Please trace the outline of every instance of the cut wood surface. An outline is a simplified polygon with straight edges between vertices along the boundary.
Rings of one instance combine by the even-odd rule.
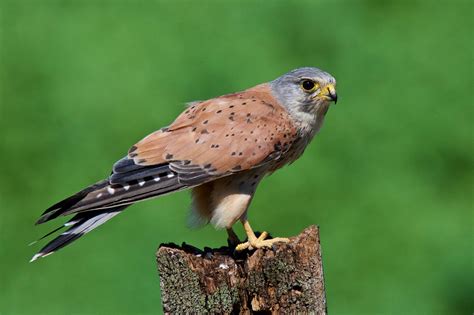
[[[291,238],[289,243],[276,244],[273,248],[265,248],[252,251],[236,252],[228,246],[215,249],[206,248],[201,250],[189,245],[161,244],[156,255],[160,277],[161,294],[163,309],[166,314],[204,313],[245,314],[252,314],[256,312],[275,313],[301,313],[326,314],[326,304],[319,234],[319,229],[315,226],[309,226],[300,235]]]

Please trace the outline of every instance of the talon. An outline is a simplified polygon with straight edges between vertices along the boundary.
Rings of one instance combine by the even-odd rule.
[[[262,246],[271,247],[276,243],[288,243],[291,241],[287,238],[276,237],[278,238],[276,238],[271,239],[262,241]]]
[[[257,241],[261,241],[265,240],[268,236],[268,234],[265,230],[264,233],[263,231],[257,239]]]
[[[267,240],[263,240],[258,239],[254,242],[250,242],[248,241],[240,244],[236,246],[235,250],[237,251],[241,251],[247,249],[257,249],[265,247],[271,247],[276,243],[288,243],[290,240],[287,238],[283,238],[277,237],[279,238],[275,238]]]
[[[288,243],[290,240],[287,238],[283,238],[279,237],[267,240],[264,239],[268,236],[268,232],[263,232],[259,237],[254,240],[245,242],[240,244],[236,246],[235,250],[237,251],[241,251],[247,249],[257,249],[265,247],[271,247],[276,243]]]
[[[271,247],[276,243],[288,243],[290,239],[286,238],[274,238],[272,239],[266,240],[262,240],[258,241],[254,244],[251,244],[253,248],[254,248]]]
[[[290,240],[287,238],[283,238],[279,237],[266,240],[266,237],[268,237],[268,233],[264,231],[260,235],[257,239],[247,220],[242,221],[245,230],[248,237],[248,241],[240,244],[236,246],[235,251],[241,251],[247,249],[258,249],[264,247],[272,247],[276,243],[282,242],[283,243],[288,243]]]
[[[242,251],[250,247],[250,243],[249,242],[245,242],[243,243],[242,243],[236,246],[235,249],[237,251]]]

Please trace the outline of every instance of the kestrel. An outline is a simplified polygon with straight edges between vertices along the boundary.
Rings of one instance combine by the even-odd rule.
[[[281,167],[294,161],[301,155],[313,137],[320,129],[331,102],[337,102],[335,77],[317,68],[307,67],[293,70],[270,82],[261,84],[243,91],[203,101],[192,102],[169,126],[152,133],[131,147],[126,156],[115,163],[109,177],[90,186],[47,209],[36,223],[40,224],[61,216],[75,214],[69,221],[43,238],[65,227],[69,228],[47,244],[33,257],[31,261],[51,254],[119,214],[127,207],[136,202],[187,189],[192,191],[191,221],[193,225],[211,224],[218,228],[226,228],[231,241],[240,242],[232,229],[233,224],[241,220],[249,241],[236,245],[236,250],[269,247],[276,242],[288,242],[286,238],[265,239],[268,234],[264,231],[257,239],[247,219],[247,210],[258,185],[263,178]]]

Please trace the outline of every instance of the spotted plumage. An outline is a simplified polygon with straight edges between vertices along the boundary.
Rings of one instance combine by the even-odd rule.
[[[45,211],[37,223],[46,222],[60,216],[74,214],[76,215],[63,226],[69,228],[45,246],[32,260],[46,256],[61,248],[115,216],[132,203],[186,189],[192,189],[193,200],[190,221],[193,226],[209,223],[219,228],[227,228],[229,232],[236,221],[242,220],[250,242],[239,245],[237,249],[272,245],[272,240],[256,239],[245,216],[257,186],[264,176],[297,159],[303,152],[309,142],[320,128],[331,101],[336,101],[335,81],[332,76],[316,68],[301,68],[292,71],[268,83],[261,84],[241,92],[230,94],[204,101],[193,102],[168,126],[149,135],[131,147],[127,155],[113,165],[111,176],[54,205]]]

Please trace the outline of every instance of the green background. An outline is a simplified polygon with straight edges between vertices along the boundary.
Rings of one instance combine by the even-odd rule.
[[[474,310],[473,229],[472,195],[473,181],[473,4],[468,1],[387,2],[383,1],[21,1],[1,1],[0,81],[1,87],[0,314],[150,314],[160,312],[159,283],[153,254],[160,242],[188,242],[199,247],[224,245],[225,233],[209,227],[191,231],[185,224],[190,197],[186,192],[135,205],[104,226],[52,256],[29,265],[28,260],[38,248],[25,245],[57,225],[58,221],[34,228],[33,224],[45,207],[108,175],[112,163],[123,156],[129,147],[145,135],[171,122],[182,110],[185,101],[205,99],[243,89],[272,79],[299,66],[317,66],[333,74],[338,80],[339,103],[330,109],[323,129],[299,161],[267,178],[260,186],[249,213],[256,230],[266,229],[278,236],[296,235],[309,224],[320,225],[329,313],[334,314],[471,314]]]

